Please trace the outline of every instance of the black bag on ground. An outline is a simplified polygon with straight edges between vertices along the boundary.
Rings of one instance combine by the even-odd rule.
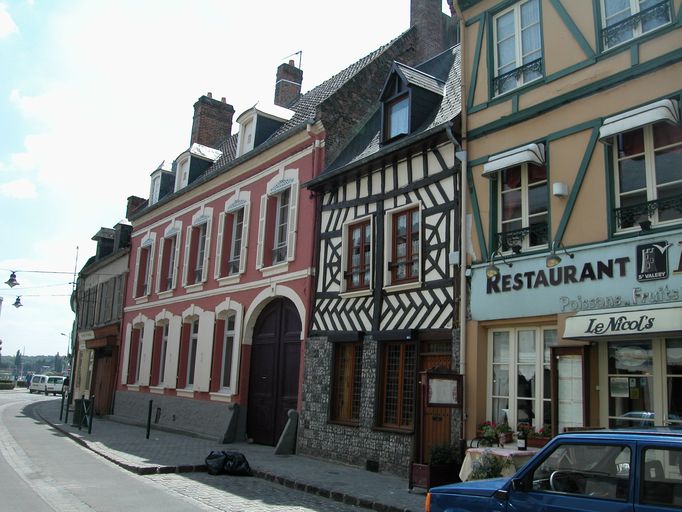
[[[224,451],[211,451],[205,460],[207,468],[207,472],[212,475],[218,475],[224,473],[224,468],[227,457]]]
[[[252,476],[252,472],[249,464],[245,457],[242,453],[234,451],[224,451],[222,452],[225,456],[224,467],[224,473],[235,476]]]

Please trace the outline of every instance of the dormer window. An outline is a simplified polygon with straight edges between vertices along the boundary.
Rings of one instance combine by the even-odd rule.
[[[444,83],[440,80],[421,71],[399,63],[394,63],[380,98],[382,105],[382,142],[387,143],[401,137],[407,135],[418,129],[426,120],[429,114],[442,100],[444,92]],[[413,109],[412,105],[420,105],[419,109]]]
[[[159,199],[161,181],[161,177],[162,176],[158,175],[152,178],[150,194],[150,202],[149,200],[150,205],[155,204]]]
[[[177,168],[176,180],[176,184],[175,189],[177,191],[187,186],[189,177],[189,155],[179,160]]]
[[[236,120],[240,127],[238,135],[237,150],[237,158],[250,151],[264,142],[283,125],[293,117],[294,112],[286,108],[277,105],[265,104],[259,103],[241,114]]]
[[[391,139],[395,137],[409,133],[409,98],[407,94],[404,95],[387,104],[386,107],[386,118],[385,122],[387,139]]]

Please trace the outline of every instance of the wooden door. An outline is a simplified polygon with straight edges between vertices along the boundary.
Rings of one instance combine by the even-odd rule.
[[[256,322],[252,345],[247,418],[247,432],[254,442],[271,446],[275,445],[287,421],[287,413],[289,409],[296,409],[298,399],[301,321],[295,306],[287,299],[276,299],[266,306]]]
[[[430,461],[431,449],[435,446],[451,445],[451,419],[452,409],[448,407],[424,407],[421,425],[422,430],[420,436],[421,453],[417,453],[418,461],[420,457],[424,464]],[[451,366],[451,357],[449,353],[427,352],[422,352],[420,360],[420,371],[424,371],[436,368],[445,368],[449,369]],[[426,343],[422,348],[428,350],[437,350],[433,343]],[[425,379],[425,373],[421,374],[423,380],[420,384],[421,390],[425,389],[426,384]],[[451,347],[446,342],[447,347]],[[424,393],[420,395],[424,397]],[[422,397],[422,404],[424,400]]]
[[[105,415],[110,414],[115,383],[116,359],[117,350],[113,349],[103,350],[96,350],[95,356],[92,392],[95,396],[94,403],[94,413],[98,415]]]

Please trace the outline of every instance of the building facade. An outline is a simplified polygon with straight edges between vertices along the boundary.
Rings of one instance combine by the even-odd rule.
[[[451,444],[460,438],[460,416],[447,407],[427,407],[423,400],[424,375],[427,370],[451,371],[457,360],[459,334],[456,307],[458,267],[453,259],[459,250],[459,193],[459,164],[457,160],[460,101],[460,54],[457,46],[413,67],[396,62],[387,75],[382,93],[377,96],[374,113],[345,152],[307,186],[319,196],[319,260],[311,335],[305,353],[306,366],[317,370],[306,374],[298,451],[405,476],[412,460],[428,461],[431,447]]]
[[[301,411],[303,376],[319,369],[306,367],[304,357],[309,336],[315,269],[316,201],[302,185],[314,179],[347,146],[381,90],[387,72],[395,59],[412,62],[421,52],[420,35],[428,32],[419,22],[409,30],[305,94],[301,94],[302,71],[289,62],[278,67],[274,106],[258,104],[237,116],[238,133],[232,134],[234,107],[205,95],[196,104],[190,147],[168,165],[162,165],[151,174],[150,199],[129,216],[133,224],[130,271],[123,324],[125,345],[121,355],[115,414],[124,421],[145,422],[151,399],[155,426],[207,436],[223,441],[248,438],[259,444],[275,445],[289,422],[289,410]],[[441,17],[440,2],[417,0],[419,14]]]
[[[508,422],[514,430],[521,423],[555,433],[582,426],[623,426],[680,423],[682,404],[676,392],[681,368],[682,328],[682,131],[679,111],[682,77],[682,1],[670,0],[652,2],[603,0],[572,2],[562,0],[459,0],[453,4],[461,18],[465,115],[463,135],[467,155],[466,196],[470,233],[465,256],[470,270],[470,312],[464,335],[466,434],[471,439],[482,421]]]
[[[121,324],[125,291],[129,262],[131,225],[126,221],[121,221],[112,228],[101,228],[93,238],[97,245],[96,254],[87,261],[78,274],[75,292],[75,346],[73,350],[75,365],[71,373],[73,398],[78,399],[83,397],[93,400],[94,413],[98,415],[110,415],[114,406],[113,401],[121,342]]]

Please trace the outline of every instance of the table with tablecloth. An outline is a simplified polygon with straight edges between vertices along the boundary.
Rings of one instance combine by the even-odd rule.
[[[512,463],[505,466],[502,471],[502,476],[511,476],[535,454],[537,450],[523,450],[504,448],[480,447],[478,448],[471,448],[467,449],[461,468],[459,475],[462,481],[468,480],[473,470],[473,462],[480,458],[483,453],[490,452],[493,456],[510,461]]]

